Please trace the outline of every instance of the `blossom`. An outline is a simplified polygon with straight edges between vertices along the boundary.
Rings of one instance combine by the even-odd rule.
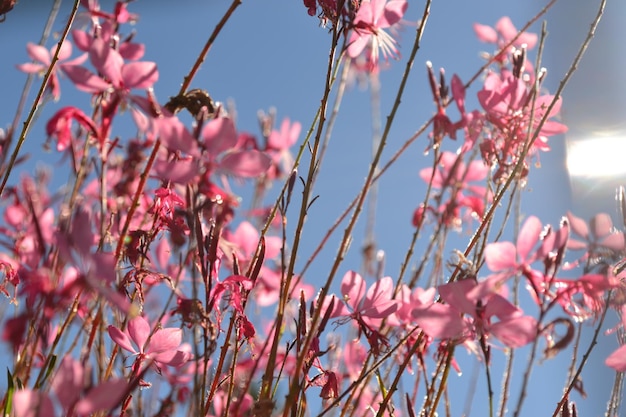
[[[57,50],[58,45],[49,50],[42,46],[32,43],[27,43],[27,52],[30,58],[37,62],[33,63],[26,63],[17,65],[18,70],[28,73],[35,73],[43,76],[52,63],[52,59]],[[58,64],[52,71],[46,89],[56,101],[60,98],[60,86],[58,72]],[[72,53],[72,46],[70,42],[66,40],[62,44],[59,52],[57,64],[68,59]],[[66,61],[64,65],[68,67],[81,64],[87,59],[87,55],[85,54],[70,61]]]
[[[607,291],[617,289],[621,287],[619,279],[609,272],[605,274],[586,274],[576,279],[564,279],[558,278],[554,280],[554,285],[555,289],[553,294],[548,294],[550,298],[554,299],[563,308],[564,312],[578,320],[585,320],[591,317],[596,317],[602,312],[606,305],[606,300],[605,296]]]
[[[342,11],[338,10],[338,5],[336,0],[303,0],[304,5],[307,9],[309,16],[316,16],[318,4],[321,10],[318,16],[319,17],[321,26],[326,27],[329,21],[334,27],[338,23],[339,17],[342,13]],[[345,8],[345,3],[343,3]]]
[[[98,136],[98,131],[94,121],[78,108],[70,106],[66,106],[58,111],[48,122],[46,125],[46,131],[49,137],[56,137],[57,141],[57,151],[63,151],[71,145],[73,137],[72,128],[72,121],[76,121],[96,139]]]
[[[128,329],[125,333],[111,324],[108,328],[108,332],[113,341],[126,351],[138,356],[138,361],[141,362],[145,359],[151,360],[158,366],[166,365],[178,367],[182,365],[190,359],[190,354],[179,349],[182,341],[182,330],[178,328],[165,328],[157,329],[152,334],[150,326],[147,320],[141,316],[137,316],[128,322]]]
[[[509,52],[518,53],[521,51],[533,49],[538,42],[538,37],[535,33],[521,32],[518,36],[518,31],[509,17],[504,16],[496,23],[495,28],[477,23],[473,25],[474,30],[479,40],[483,42],[496,44],[500,52],[494,59],[501,64],[505,62]],[[532,78],[533,69],[531,63],[523,60],[521,69],[530,73]],[[511,49],[503,50],[508,44],[511,44]],[[515,62],[514,56],[511,61]]]
[[[63,415],[87,416],[102,411],[110,412],[120,404],[129,388],[128,382],[121,378],[115,378],[104,381],[95,386],[85,383],[85,378],[87,371],[81,362],[74,359],[67,354],[61,362],[51,384],[51,394],[36,390],[24,389],[16,391],[13,397],[13,416],[18,417],[52,417],[56,415],[52,398],[54,396],[64,411]]]
[[[226,259],[232,259],[234,255],[238,261],[241,270],[246,270],[253,259],[259,243],[260,235],[257,229],[249,222],[243,220],[234,231],[226,229],[224,233],[223,249],[226,254]],[[254,283],[254,302],[261,307],[272,305],[278,301],[281,291],[281,273],[265,264],[261,266],[259,274]],[[283,244],[282,238],[275,236],[264,236],[264,260],[273,260],[279,255]],[[307,300],[315,291],[312,286],[302,282],[301,276],[294,276],[291,281],[289,295],[299,294],[300,290],[304,291]]]
[[[116,1],[113,13],[105,12],[100,9],[99,0],[81,0],[80,2],[81,6],[87,9],[87,12],[82,12],[89,16],[94,24],[99,24],[99,19],[102,18],[111,23],[120,24],[131,22],[137,19],[137,15],[131,13],[127,11],[127,3],[124,1]]]
[[[281,174],[288,173],[293,169],[294,162],[293,157],[290,153],[289,150],[297,141],[301,131],[301,124],[298,122],[291,123],[289,119],[285,118],[281,124],[280,130],[273,129],[267,140],[267,151],[271,156],[275,170],[274,177],[279,177]]]
[[[386,60],[390,56],[396,58],[399,53],[397,47],[397,42],[384,30],[398,23],[404,14],[408,6],[407,0],[363,0],[353,22],[353,30],[347,52],[348,56],[352,58],[356,58],[370,45],[371,62],[378,64],[379,50],[382,50],[383,56]]]
[[[589,225],[583,220],[572,213],[568,212],[567,217],[571,225],[572,232],[584,240],[573,239],[569,239],[568,244],[568,249],[575,250],[580,250],[585,249],[586,251],[582,258],[577,263],[591,258],[594,264],[600,261],[607,262],[613,260],[618,260],[623,255],[626,248],[626,238],[623,232],[615,229],[610,216],[605,213],[600,213],[596,215],[589,221]]]
[[[382,278],[374,283],[366,290],[366,284],[364,279],[357,273],[353,271],[349,271],[344,276],[341,283],[341,290],[345,304],[349,307],[349,309],[336,307],[333,316],[349,316],[358,321],[361,321],[373,329],[378,329],[384,319],[394,319],[390,317],[398,308],[398,302],[393,299],[393,281],[390,276]]]
[[[72,65],[62,65],[63,70],[74,83],[78,89],[90,93],[102,93],[108,91],[115,91],[123,97],[133,98],[127,94],[133,89],[145,89],[150,87],[158,80],[158,71],[154,62],[137,62],[125,63],[122,55],[103,40],[98,38],[93,40],[89,52],[91,62],[102,76],[97,75],[82,66]]]
[[[245,178],[250,178],[259,176],[268,170],[271,164],[271,159],[266,153],[253,149],[241,149],[238,145],[238,137],[234,123],[232,119],[228,117],[219,117],[210,121],[204,126],[201,136],[202,143],[207,153],[207,158],[210,166],[223,173],[234,175]]]
[[[526,82],[507,72],[500,74],[492,72],[487,75],[482,91],[477,92],[477,97],[481,105],[486,112],[486,119],[497,128],[497,134],[492,140],[495,146],[501,153],[502,160],[516,155],[527,140],[529,126],[532,130],[530,134],[533,135],[544,116],[546,120],[541,127],[537,139],[530,150],[541,150],[546,151],[550,149],[547,143],[549,136],[565,133],[568,129],[565,125],[552,119],[559,114],[562,100],[558,99],[547,115],[546,113],[555,96],[549,95],[542,95],[533,100],[533,96]],[[532,113],[534,119],[530,120]]]
[[[97,37],[92,34],[82,30],[75,30],[71,32],[76,46],[82,51],[89,52],[90,49],[95,39],[101,39],[106,43],[116,42],[117,49],[122,57],[129,60],[137,60],[142,58],[145,52],[145,46],[142,44],[130,42],[128,39],[118,43],[117,38],[118,36],[115,32],[115,26],[118,25],[111,20],[107,20],[97,26]]]
[[[512,273],[515,271],[524,271],[530,268],[530,264],[536,259],[536,255],[531,252],[541,237],[543,226],[540,220],[534,216],[530,216],[524,223],[520,230],[516,244],[509,242],[496,242],[488,244],[485,249],[485,260],[488,268],[492,271],[496,272],[509,271]]]
[[[521,228],[515,244],[511,242],[497,242],[489,243],[485,248],[485,262],[490,270],[497,273],[488,278],[493,282],[501,282],[520,273],[528,280],[533,290],[531,295],[533,295],[537,304],[541,303],[539,296],[546,290],[545,286],[547,281],[546,274],[540,271],[533,269],[531,265],[536,261],[543,260],[547,268],[551,243],[546,240],[538,250],[533,251],[538,242],[542,241],[547,235],[551,234],[550,228],[544,228],[539,219],[531,215],[524,223]],[[564,244],[559,238],[559,247],[555,252],[564,250]]]
[[[513,24],[511,20],[508,16],[504,16],[497,21],[495,28],[477,23],[473,25],[474,31],[481,42],[497,44],[500,49],[507,45],[510,42],[518,35],[518,31]],[[533,49],[538,40],[537,34],[522,32],[513,43],[512,45],[519,48],[525,45],[529,49]]]
[[[465,126],[465,89],[461,80],[455,73],[452,78],[450,88],[446,85],[444,68],[440,69],[439,82],[432,68],[432,63],[428,60],[427,65],[428,76],[434,103],[437,108],[437,112],[433,118],[433,132],[430,134],[433,139],[433,147],[437,148],[445,136],[449,136],[451,139],[456,140],[456,132]],[[451,89],[453,99],[461,116],[460,120],[456,122],[452,122],[446,113],[446,108],[449,102],[448,94]]]
[[[447,151],[442,153],[437,168],[423,168],[418,175],[427,183],[432,182],[433,189],[440,189],[442,194],[447,190],[450,194],[449,198],[436,210],[441,214],[443,222],[447,224],[457,224],[461,223],[460,210],[466,208],[472,216],[482,217],[485,210],[485,203],[492,198],[491,194],[484,186],[474,185],[470,182],[485,180],[490,169],[481,161],[472,161],[466,165],[462,160],[462,156]],[[436,199],[441,200],[442,195],[438,195]]]
[[[451,339],[462,341],[479,336],[488,337],[492,335],[502,342],[505,346],[516,348],[530,343],[537,335],[537,323],[535,319],[529,316],[524,316],[522,310],[515,306],[504,297],[496,292],[489,281],[478,283],[471,278],[446,284],[438,287],[440,297],[447,304],[433,303],[427,310],[421,307],[414,310],[413,316],[425,333],[434,338]]]

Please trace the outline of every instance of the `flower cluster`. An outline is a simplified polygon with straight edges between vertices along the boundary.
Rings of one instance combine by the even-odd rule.
[[[566,351],[574,339],[575,322],[602,321],[609,305],[625,315],[623,282],[626,236],[606,214],[598,214],[588,223],[569,212],[555,228],[530,215],[520,226],[514,243],[501,238],[494,212],[506,192],[519,193],[529,180],[530,160],[548,149],[547,138],[567,131],[557,118],[561,101],[540,88],[544,75],[526,63],[526,54],[538,42],[535,34],[519,33],[507,17],[493,27],[474,25],[480,41],[496,44],[475,99],[478,108],[471,110],[468,98],[472,85],[426,66],[436,112],[422,132],[432,162],[417,171],[427,190],[413,216],[413,240],[397,273],[385,272],[385,252],[370,241],[363,252],[363,272],[344,266],[357,219],[384,169],[376,156],[354,202],[309,257],[303,256],[307,233],[305,220],[316,212],[315,178],[322,166],[323,133],[333,131],[326,118],[327,93],[305,141],[301,142],[302,124],[287,117],[277,120],[275,111],[259,112],[260,134],[244,131],[233,106],[214,100],[205,90],[188,88],[195,70],[186,75],[181,92],[162,104],[154,91],[160,73],[156,62],[143,60],[146,46],[124,31],[138,18],[128,1],[116,1],[112,11],[101,10],[98,0],[83,0],[81,13],[86,25],[51,49],[30,43],[25,49],[34,62],[17,66],[27,74],[50,73],[44,97],[60,101],[68,86],[88,98],[90,109],[64,102],[45,123],[46,145],[53,144],[69,183],[59,191],[49,192],[54,174],[39,170],[0,190],[3,207],[0,291],[15,311],[1,322],[2,340],[12,353],[1,407],[5,415],[17,417],[115,415],[286,416],[328,412],[339,404],[342,415],[435,415],[445,409],[450,369],[460,370],[467,362],[454,355],[460,346],[485,365],[489,407],[493,413],[492,359],[502,350],[543,348],[545,360]],[[376,77],[382,61],[401,58],[396,35],[408,8],[407,0],[303,0],[308,15],[318,17],[334,34],[327,86],[339,69],[358,69],[367,77]],[[325,273],[308,269],[349,212],[353,216]],[[605,360],[609,368],[626,371],[626,353],[621,346]],[[453,238],[479,223],[479,227],[465,252],[460,252]],[[130,113],[135,131],[127,136],[118,128],[124,113]],[[512,387],[502,387],[503,411]],[[340,79],[338,109],[348,75]],[[9,175],[14,165],[1,162],[0,171]],[[377,155],[382,155],[387,137],[380,139]],[[57,105],[49,100],[37,100],[34,106]],[[510,217],[507,211],[501,229],[506,230]],[[450,248],[456,255],[444,267]],[[341,283],[332,281],[343,271]]]

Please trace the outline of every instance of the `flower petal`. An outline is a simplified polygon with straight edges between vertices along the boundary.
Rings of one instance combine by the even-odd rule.
[[[626,372],[626,345],[619,348],[610,355],[609,355],[605,361],[605,364],[619,372]]]
[[[345,301],[354,311],[358,311],[364,297],[366,290],[366,284],[363,278],[356,271],[349,271],[343,277],[340,288]]]
[[[40,45],[32,43],[27,43],[27,52],[30,57],[34,60],[46,66],[49,66],[51,62],[51,56],[49,51],[44,47]]]
[[[530,252],[539,240],[543,229],[541,222],[537,217],[531,215],[525,222],[520,232],[517,242],[517,249],[518,255],[522,261],[529,261],[529,256]]]
[[[138,347],[140,352],[144,352],[146,342],[150,334],[151,330],[150,326],[146,319],[141,316],[138,316],[129,321],[128,326],[128,333],[130,337],[135,343]]]
[[[62,70],[75,85],[77,89],[90,93],[97,93],[105,91],[112,86],[111,84],[82,66],[72,65],[61,65]]]
[[[214,159],[220,154],[234,147],[237,143],[237,136],[235,126],[233,120],[227,117],[219,117],[210,121],[209,121],[203,129],[202,136],[204,143],[209,153],[210,158]]]
[[[112,340],[121,347],[125,350],[132,353],[138,353],[136,349],[133,347],[131,342],[128,336],[123,332],[117,328],[109,324],[108,332]]]
[[[497,43],[498,39],[498,35],[496,31],[490,26],[484,25],[478,23],[474,23],[473,28],[479,40],[486,43]]]
[[[437,339],[445,339],[461,337],[467,333],[470,329],[468,324],[461,316],[457,310],[448,305],[435,303],[426,309],[415,309],[412,314],[415,320],[428,336]]]
[[[171,351],[175,352],[182,342],[182,329],[176,328],[164,328],[156,331],[152,336],[149,342],[149,345],[145,352],[147,354],[157,354]]]
[[[490,327],[490,332],[504,344],[509,347],[515,348],[523,346],[533,341],[537,335],[537,323],[535,319],[529,316],[522,316],[509,320],[497,322]]]
[[[84,416],[91,415],[99,411],[105,411],[110,412],[120,404],[128,388],[128,383],[124,380],[120,378],[118,379],[113,379],[103,382],[89,391],[85,397],[76,404],[75,411],[78,416]]]
[[[90,59],[93,66],[116,87],[119,87],[122,81],[121,70],[124,64],[124,60],[118,52],[110,47],[103,39],[98,38],[92,41],[89,53]]]
[[[237,151],[226,154],[221,160],[219,166],[220,170],[233,175],[245,178],[257,177],[266,172],[271,165],[272,159],[266,154],[256,150],[250,150],[246,151]]]
[[[124,65],[121,69],[121,78],[125,87],[131,89],[135,88],[138,89],[145,89],[153,86],[154,83],[158,80],[159,74],[157,68],[156,63],[152,62],[133,62]]]
[[[495,242],[487,245],[485,249],[485,259],[488,267],[492,272],[497,272],[516,267],[516,247],[510,242]]]

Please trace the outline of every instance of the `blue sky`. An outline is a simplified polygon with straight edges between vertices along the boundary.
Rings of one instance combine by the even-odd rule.
[[[284,117],[301,122],[305,131],[310,124],[321,97],[330,37],[306,11],[301,1],[266,0],[244,2],[226,26],[191,87],[206,89],[215,100],[236,103],[238,129],[258,133],[256,111],[276,107],[279,121]],[[384,161],[431,116],[434,110],[426,76],[425,62],[430,60],[435,68],[443,67],[450,78],[455,72],[465,81],[483,62],[478,53],[491,50],[491,46],[478,43],[471,28],[474,22],[492,25],[502,16],[508,15],[519,28],[543,5],[537,1],[484,0],[480,2],[452,0],[433,4],[429,21],[402,104],[391,134]],[[227,1],[181,0],[177,1],[143,0],[131,4],[129,10],[140,14],[135,41],[147,44],[144,60],[157,61],[160,77],[154,88],[160,102],[177,93],[184,73],[188,70],[215,24],[229,5]],[[345,98],[316,192],[320,197],[313,207],[305,228],[307,244],[302,253],[307,255],[361,186],[369,163],[371,130],[368,92],[352,89]],[[411,214],[422,197],[423,185],[418,175],[420,169],[431,162],[422,154],[427,144],[426,138],[420,138],[381,182],[376,234],[380,248],[386,251],[386,273],[393,276],[398,270],[412,232]],[[28,61],[25,48],[26,42],[37,42],[49,10],[48,1],[22,0],[0,26],[2,93],[0,104],[0,126],[9,125],[25,78],[13,65]],[[563,138],[552,138],[553,152],[541,155],[541,171],[530,178],[529,191],[523,191],[523,213],[538,216],[546,223],[556,224],[574,202],[585,217],[591,214],[581,202],[572,199],[565,163],[565,146]],[[561,8],[550,15],[557,19],[557,27],[548,26],[551,34],[544,63],[549,66],[548,87],[553,91],[574,52],[569,40],[578,34],[581,38],[588,25],[586,21],[581,22],[575,34],[571,34],[571,21],[558,21],[570,11]],[[79,93],[65,79],[61,102],[47,104],[32,129],[24,151],[32,153],[32,160],[54,165],[60,160],[57,154],[42,152],[45,120],[58,108],[71,102],[86,110],[89,103],[86,95]],[[601,415],[613,374],[601,363],[612,348],[605,351],[597,350],[586,373],[585,386],[594,401],[576,398],[581,415]],[[543,414],[557,401],[564,377],[554,372],[564,364],[553,359],[537,368],[529,395],[540,399],[545,391],[546,402],[527,401],[524,415]],[[390,109],[405,61],[401,59],[381,74],[382,89],[381,105],[383,120]],[[359,268],[363,231],[361,227],[355,233],[355,242],[342,270]],[[323,262],[333,256],[337,240],[331,242],[308,278],[313,282],[313,274],[325,274]],[[411,1],[405,20],[415,22],[421,15],[421,2]],[[402,33],[402,50],[406,55],[414,37],[414,28],[407,26]],[[54,30],[61,30],[71,2],[65,0]],[[452,383],[464,387],[470,375],[469,368],[465,375]],[[463,248],[470,235],[464,234],[458,237],[459,248]],[[577,98],[584,97],[584,86],[570,94]],[[612,211],[615,203],[608,201],[604,210]],[[582,77],[574,80],[580,86],[585,81]],[[104,9],[113,2],[102,1]],[[483,384],[481,372],[478,384]]]

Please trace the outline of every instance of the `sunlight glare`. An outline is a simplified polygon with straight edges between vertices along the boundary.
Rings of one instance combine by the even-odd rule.
[[[571,141],[568,143],[567,156],[567,167],[571,177],[596,178],[609,178],[622,175],[626,175],[626,135],[620,136],[597,136],[589,139]]]

